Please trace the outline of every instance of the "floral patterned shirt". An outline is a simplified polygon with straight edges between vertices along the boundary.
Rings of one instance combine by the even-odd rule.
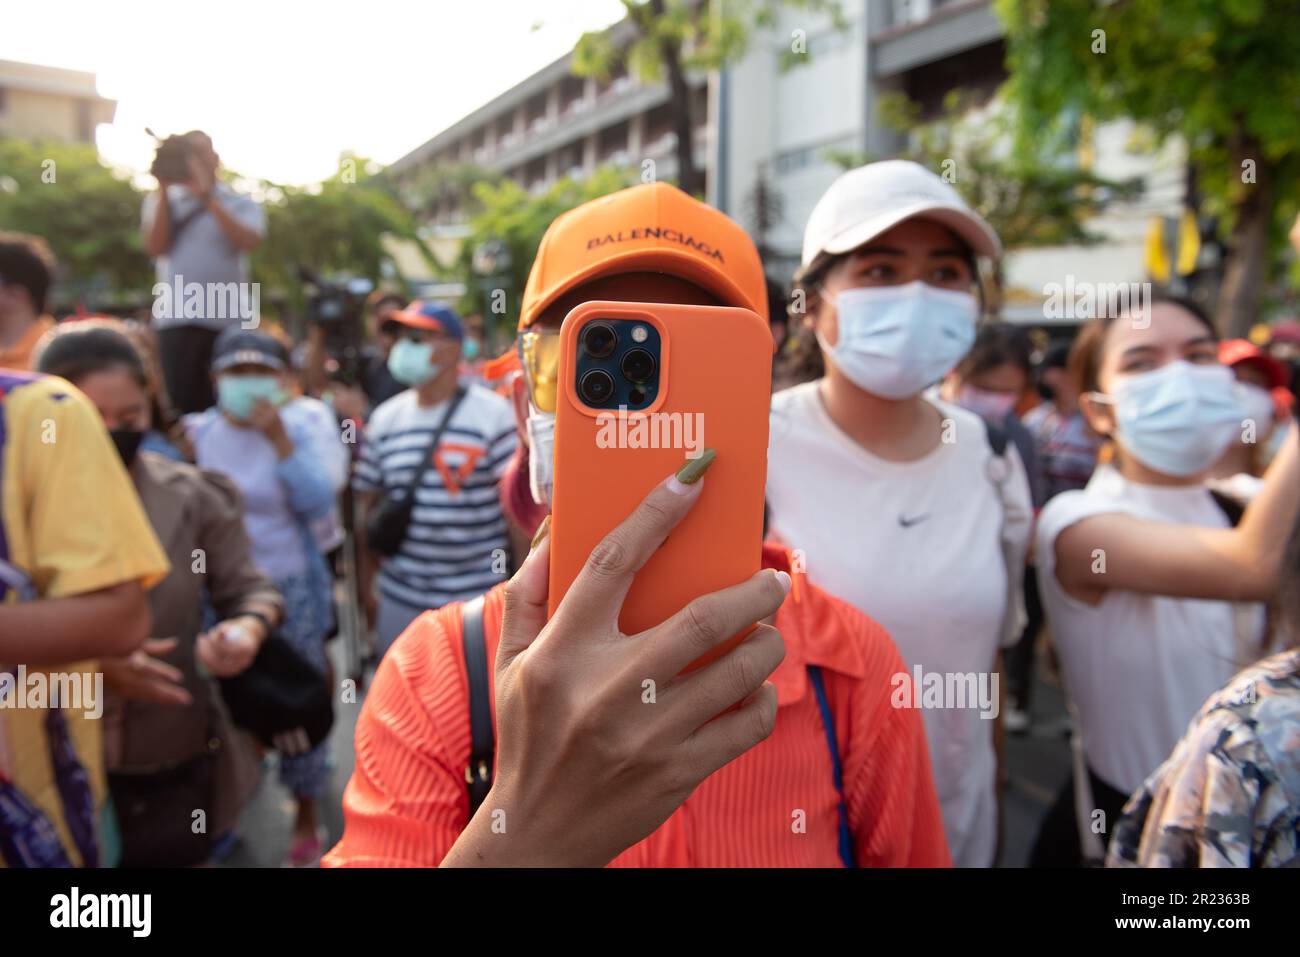
[[[1183,867],[1300,867],[1300,648],[1268,657],[1243,671],[1205,703],[1172,754],[1128,801],[1110,844],[1106,866]]]

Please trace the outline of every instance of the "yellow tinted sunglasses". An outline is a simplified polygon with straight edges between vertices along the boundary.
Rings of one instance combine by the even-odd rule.
[[[539,411],[554,414],[557,403],[558,367],[560,352],[560,330],[556,328],[541,328],[527,330],[521,334],[519,341],[520,357],[532,403]]]

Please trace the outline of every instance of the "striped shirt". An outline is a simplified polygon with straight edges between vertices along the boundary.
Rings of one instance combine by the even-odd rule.
[[[388,598],[414,607],[433,608],[481,594],[507,577],[508,533],[497,486],[517,442],[514,416],[508,400],[480,386],[470,385],[419,484],[408,532],[397,554],[382,561],[377,579],[380,592]],[[359,492],[380,492],[397,500],[404,496],[447,409],[449,400],[425,407],[419,406],[415,390],[407,390],[377,406],[368,422],[361,456],[354,471],[353,488]]]

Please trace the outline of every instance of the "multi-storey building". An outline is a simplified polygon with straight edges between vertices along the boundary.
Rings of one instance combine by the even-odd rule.
[[[0,60],[0,136],[30,139],[49,139],[93,144],[97,124],[112,122],[116,111],[116,101],[98,95],[95,74],[14,61]]]

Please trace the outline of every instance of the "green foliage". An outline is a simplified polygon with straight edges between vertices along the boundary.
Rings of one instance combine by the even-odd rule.
[[[473,199],[473,186],[479,182],[498,183],[503,177],[501,173],[488,170],[473,163],[449,162],[423,164],[418,168],[409,187],[400,191],[403,204],[418,217],[432,217],[445,202],[452,201],[463,206],[468,202],[471,214],[477,211],[477,201]]]
[[[37,234],[46,240],[60,263],[59,303],[64,304],[78,291],[94,288],[98,294],[146,294],[151,286],[153,273],[139,231],[141,196],[126,178],[101,162],[93,145],[0,138],[0,229]]]
[[[139,225],[144,192],[100,161],[94,146],[0,139],[0,223],[6,229],[44,236],[60,262],[60,280],[56,290],[62,302],[84,297],[91,308],[132,299],[149,300],[154,279],[153,267],[144,249]],[[345,153],[336,174],[321,184],[304,187],[283,186],[223,171],[223,178],[251,191],[265,206],[268,234],[252,255],[253,279],[263,284],[265,296],[283,295],[291,304],[300,305],[301,286],[295,270],[302,263],[324,273],[346,273],[378,278],[384,254],[380,240],[383,233],[416,240],[414,222],[374,163]]]
[[[1227,227],[1251,185],[1243,182],[1239,156],[1252,156],[1270,177],[1276,199],[1272,237],[1277,249],[1300,201],[1300,35],[1300,0],[1128,0],[1106,4],[1079,0],[996,0],[995,9],[1007,30],[1009,79],[1006,90],[1022,115],[1017,141],[1021,149],[1058,124],[1063,113],[1085,111],[1101,120],[1128,117],[1150,126],[1160,139],[1179,133],[1188,143],[1190,161],[1200,170],[1199,184],[1209,200],[1205,211],[1223,215]]]
[[[544,192],[535,196],[512,180],[487,181],[476,184],[472,189],[481,211],[471,219],[471,232],[463,244],[459,272],[471,280],[466,302],[462,303],[465,311],[480,311],[490,323],[512,327],[518,318],[522,296],[530,268],[545,230],[557,216],[585,202],[616,191],[630,185],[627,172],[603,167],[584,180],[561,178]],[[492,240],[502,242],[509,254],[510,268],[501,275],[485,277],[472,275],[472,260],[475,249]],[[491,296],[494,289],[503,290],[505,313],[494,313],[491,308]]]
[[[836,29],[845,26],[840,0],[727,0],[723,3],[701,3],[696,0],[662,0],[662,13],[656,13],[657,0],[622,0],[628,18],[636,25],[636,34],[629,47],[621,50],[614,45],[607,30],[590,32],[581,37],[574,52],[574,74],[606,79],[620,63],[649,84],[662,79],[662,44],[667,43],[679,50],[683,66],[689,70],[713,70],[733,63],[744,55],[755,30],[775,25],[782,8],[829,16]],[[795,54],[782,60],[784,66],[800,62],[803,56]]]
[[[282,186],[259,180],[255,192],[265,199],[267,235],[253,254],[253,279],[263,284],[264,294],[282,294],[294,305],[300,305],[301,288],[296,269],[302,263],[325,275],[333,273],[379,278],[384,257],[381,239],[385,234],[418,241],[412,216],[398,200],[385,176],[377,175],[374,163],[345,154],[338,173],[321,183],[305,187]]]
[[[1105,179],[1079,167],[1074,158],[1075,131],[1063,127],[1020,150],[1009,149],[1016,121],[1014,113],[997,100],[977,116],[970,113],[974,103],[958,89],[945,98],[943,116],[922,122],[919,106],[898,92],[881,98],[879,109],[883,122],[910,135],[911,145],[898,156],[917,162],[948,180],[967,202],[989,222],[1007,248],[1094,243],[1101,239],[1087,228],[1087,222],[1111,202],[1136,196],[1141,185],[1139,180],[1117,181]],[[871,161],[867,155],[837,152],[826,156],[846,169]]]

